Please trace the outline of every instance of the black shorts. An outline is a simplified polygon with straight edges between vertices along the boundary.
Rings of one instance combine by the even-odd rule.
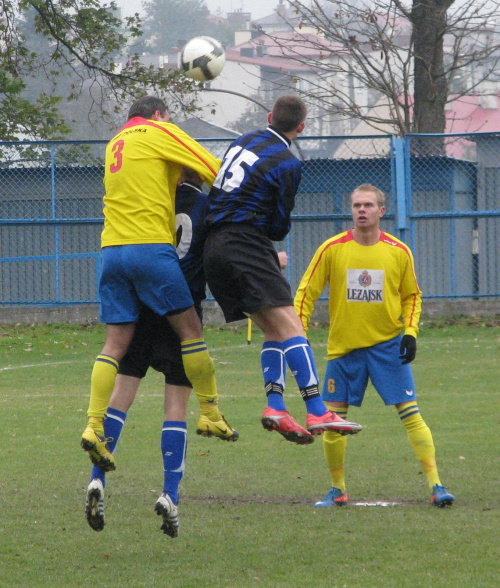
[[[174,331],[166,318],[158,315],[146,307],[142,308],[133,339],[125,356],[120,363],[118,373],[122,375],[144,378],[149,366],[165,375],[165,383],[171,385],[192,387],[184,371],[179,337]],[[197,312],[201,319],[201,306],[195,305]]]
[[[226,322],[244,319],[248,315],[269,307],[293,306],[293,300],[289,283],[281,272],[278,257],[271,240],[255,227],[241,223],[234,223],[213,227],[210,231],[204,246],[204,268],[206,280],[211,292],[223,311]]]

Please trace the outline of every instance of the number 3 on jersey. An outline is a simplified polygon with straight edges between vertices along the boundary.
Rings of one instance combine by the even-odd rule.
[[[122,153],[124,146],[124,140],[119,140],[113,144],[111,150],[114,156],[114,162],[110,164],[110,169],[109,167],[111,173],[116,173],[121,169],[123,161]]]
[[[220,169],[214,182],[214,187],[219,188],[226,192],[230,192],[241,185],[244,178],[245,171],[242,164],[246,164],[250,168],[259,158],[257,155],[250,151],[243,149],[239,146],[234,146],[227,154],[225,158],[225,162]]]

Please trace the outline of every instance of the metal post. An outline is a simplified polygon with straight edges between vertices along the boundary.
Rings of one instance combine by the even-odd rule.
[[[405,156],[404,139],[395,137],[392,137],[393,143],[393,149],[395,161],[396,197],[397,212],[396,217],[396,227],[398,232],[398,236],[402,241],[406,242],[407,220],[406,193],[405,170]]]
[[[55,144],[51,142],[50,149],[51,159],[50,163],[51,167],[51,216],[53,221],[55,221],[57,216],[56,199],[56,193],[55,172],[56,168],[55,155]],[[60,287],[59,264],[59,226],[54,223],[54,245],[55,267],[55,299],[56,303],[60,303]]]

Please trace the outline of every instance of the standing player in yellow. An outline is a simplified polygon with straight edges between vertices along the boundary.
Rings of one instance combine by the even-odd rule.
[[[329,334],[327,348],[327,364],[322,396],[331,410],[346,418],[349,405],[361,406],[369,378],[386,405],[394,405],[407,431],[409,440],[426,475],[431,493],[432,504],[442,507],[453,503],[454,498],[440,482],[435,459],[435,449],[431,432],[420,415],[410,363],[416,356],[416,340],[421,309],[421,292],[418,285],[411,251],[403,242],[380,230],[380,220],[385,212],[385,197],[382,191],[369,184],[362,184],[350,195],[354,227],[325,241],[316,251],[299,285],[295,299],[295,308],[306,331],[316,302],[327,283],[329,287]],[[326,431],[323,437],[324,452],[331,474],[332,488],[324,498],[315,504],[318,508],[348,503],[344,472],[344,461],[347,438],[334,431]]]
[[[106,341],[93,367],[87,427],[82,436],[81,444],[93,463],[105,472],[115,469],[114,457],[109,450],[104,433],[103,422],[113,389],[119,363],[126,353],[133,336],[142,303],[161,316],[165,316],[180,339],[183,365],[201,404],[201,415],[197,428],[223,439],[235,439],[235,433],[219,411],[214,366],[203,337],[201,322],[195,310],[192,297],[180,266],[176,248],[175,192],[182,166],[192,168],[208,185],[212,185],[221,162],[175,125],[169,123],[169,113],[163,100],[150,95],[136,101],[130,108],[127,123],[107,145],[105,157],[104,228],[102,234],[102,271],[99,288],[101,302],[100,321],[106,323]]]

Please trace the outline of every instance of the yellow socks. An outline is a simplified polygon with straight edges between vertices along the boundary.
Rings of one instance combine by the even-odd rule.
[[[436,484],[441,485],[439,478],[435,456],[435,448],[431,432],[421,416],[416,402],[409,402],[401,406],[398,410],[399,417],[405,426],[409,440],[415,452],[416,457],[419,460],[426,475],[430,490]]]
[[[344,466],[347,441],[347,437],[334,431],[326,431],[323,435],[323,448],[325,457],[331,476],[332,486],[339,489],[344,493],[346,490]],[[329,406],[327,407],[337,413],[341,418],[346,419],[348,410],[348,407],[336,408]]]
[[[96,417],[100,419],[104,419],[113,390],[119,363],[112,357],[105,355],[98,355],[94,364],[91,379],[91,390],[89,406],[87,413],[88,417]]]
[[[186,374],[192,385],[200,404],[201,412],[211,420],[220,420],[220,413],[217,406],[218,398],[214,366],[212,358],[210,356],[204,339],[196,339],[181,342],[183,364]]]
[[[427,478],[428,484],[431,490],[435,484],[441,485],[437,469],[435,457],[435,449],[431,432],[421,416],[416,401],[402,404],[398,411],[399,417],[405,426],[410,442]],[[339,488],[342,492],[346,492],[344,463],[347,443],[347,437],[333,431],[326,431],[323,435],[323,444],[324,454],[331,474],[332,486]],[[338,408],[335,412],[345,419],[347,415],[347,409]]]
[[[222,419],[222,417],[217,404],[218,403],[200,402],[200,414],[205,416],[211,421],[216,422]]]
[[[347,440],[346,436],[334,431],[326,431],[323,435],[323,445],[324,453],[331,475],[332,486],[339,489],[343,492],[346,491],[344,467],[345,455]]]

